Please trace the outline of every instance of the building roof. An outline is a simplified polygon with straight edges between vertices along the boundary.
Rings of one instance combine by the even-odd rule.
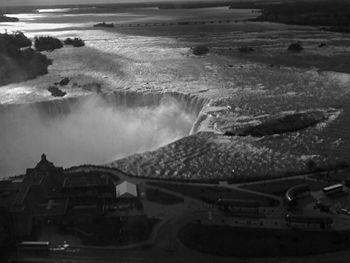
[[[125,181],[120,184],[116,186],[116,197],[118,198],[122,196],[127,195],[135,197],[138,197],[137,189],[137,185],[131,183],[126,181]]]
[[[323,188],[323,191],[329,191],[341,188],[343,187],[343,185],[339,183],[340,184],[336,184],[328,186]]]

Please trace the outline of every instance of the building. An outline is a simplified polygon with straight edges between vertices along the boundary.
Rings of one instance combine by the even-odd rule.
[[[118,185],[116,185],[116,198],[119,199],[125,199],[134,198],[138,198],[138,194],[137,185],[131,183],[126,181],[125,181]]]
[[[329,195],[342,192],[343,190],[343,185],[341,184],[333,184],[335,185],[328,186],[323,188],[323,191],[325,195]]]
[[[26,170],[26,174],[20,177],[12,178],[0,182],[0,206],[4,207],[9,213],[13,223],[14,235],[19,238],[30,237],[35,226],[39,227],[46,223],[61,224],[79,221],[77,218],[86,216],[88,213],[92,219],[102,214],[103,208],[106,204],[112,203],[116,201],[114,184],[108,175],[97,173],[85,173],[85,172],[65,174],[62,167],[55,167],[53,163],[48,161],[45,154],[43,154],[40,161],[35,167]],[[129,194],[135,194],[135,185],[127,185],[126,189]]]
[[[13,219],[14,227],[14,234],[19,237],[28,236],[31,234],[33,226],[38,223],[50,220],[52,220],[57,217],[63,217],[66,212],[68,204],[68,200],[62,197],[60,193],[62,188],[63,177],[63,167],[56,167],[46,159],[46,155],[42,154],[40,162],[33,168],[27,170],[21,183],[19,183],[17,187],[18,191],[12,201],[8,206],[8,209]]]

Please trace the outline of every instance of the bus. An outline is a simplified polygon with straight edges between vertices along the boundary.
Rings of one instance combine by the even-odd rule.
[[[331,194],[342,192],[343,188],[343,185],[341,184],[333,184],[335,185],[328,186],[323,188],[323,191],[326,195]]]
[[[30,251],[38,251],[36,252],[42,251],[42,252],[46,251],[50,251],[50,247],[51,245],[49,241],[23,241],[19,243],[19,247],[21,250]]]

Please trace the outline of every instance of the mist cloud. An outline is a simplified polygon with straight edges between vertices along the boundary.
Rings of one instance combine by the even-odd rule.
[[[85,100],[81,103],[69,114],[61,115],[50,118],[44,117],[39,108],[20,105],[15,109],[9,110],[0,114],[1,127],[0,132],[0,176],[7,176],[26,172],[25,168],[32,167],[38,162],[41,153],[47,153],[48,159],[59,165],[68,166],[86,163],[101,164],[135,153],[155,149],[188,134],[196,116],[184,112],[178,103],[171,100],[163,101],[159,106],[130,108],[122,107],[115,108],[98,97]]]

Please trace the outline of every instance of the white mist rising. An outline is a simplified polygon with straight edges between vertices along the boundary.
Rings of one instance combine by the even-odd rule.
[[[195,119],[195,115],[184,112],[180,105],[172,100],[163,101],[160,105],[152,107],[137,107],[133,108],[115,107],[100,98],[90,98],[80,103],[68,114],[60,114],[49,118],[46,114],[42,114],[42,109],[22,105],[0,114],[1,127],[0,132],[0,177],[24,173],[26,168],[34,166],[42,153],[46,153],[49,159],[56,164],[66,167],[83,163],[102,164],[135,153],[154,149],[180,138],[188,134]]]

